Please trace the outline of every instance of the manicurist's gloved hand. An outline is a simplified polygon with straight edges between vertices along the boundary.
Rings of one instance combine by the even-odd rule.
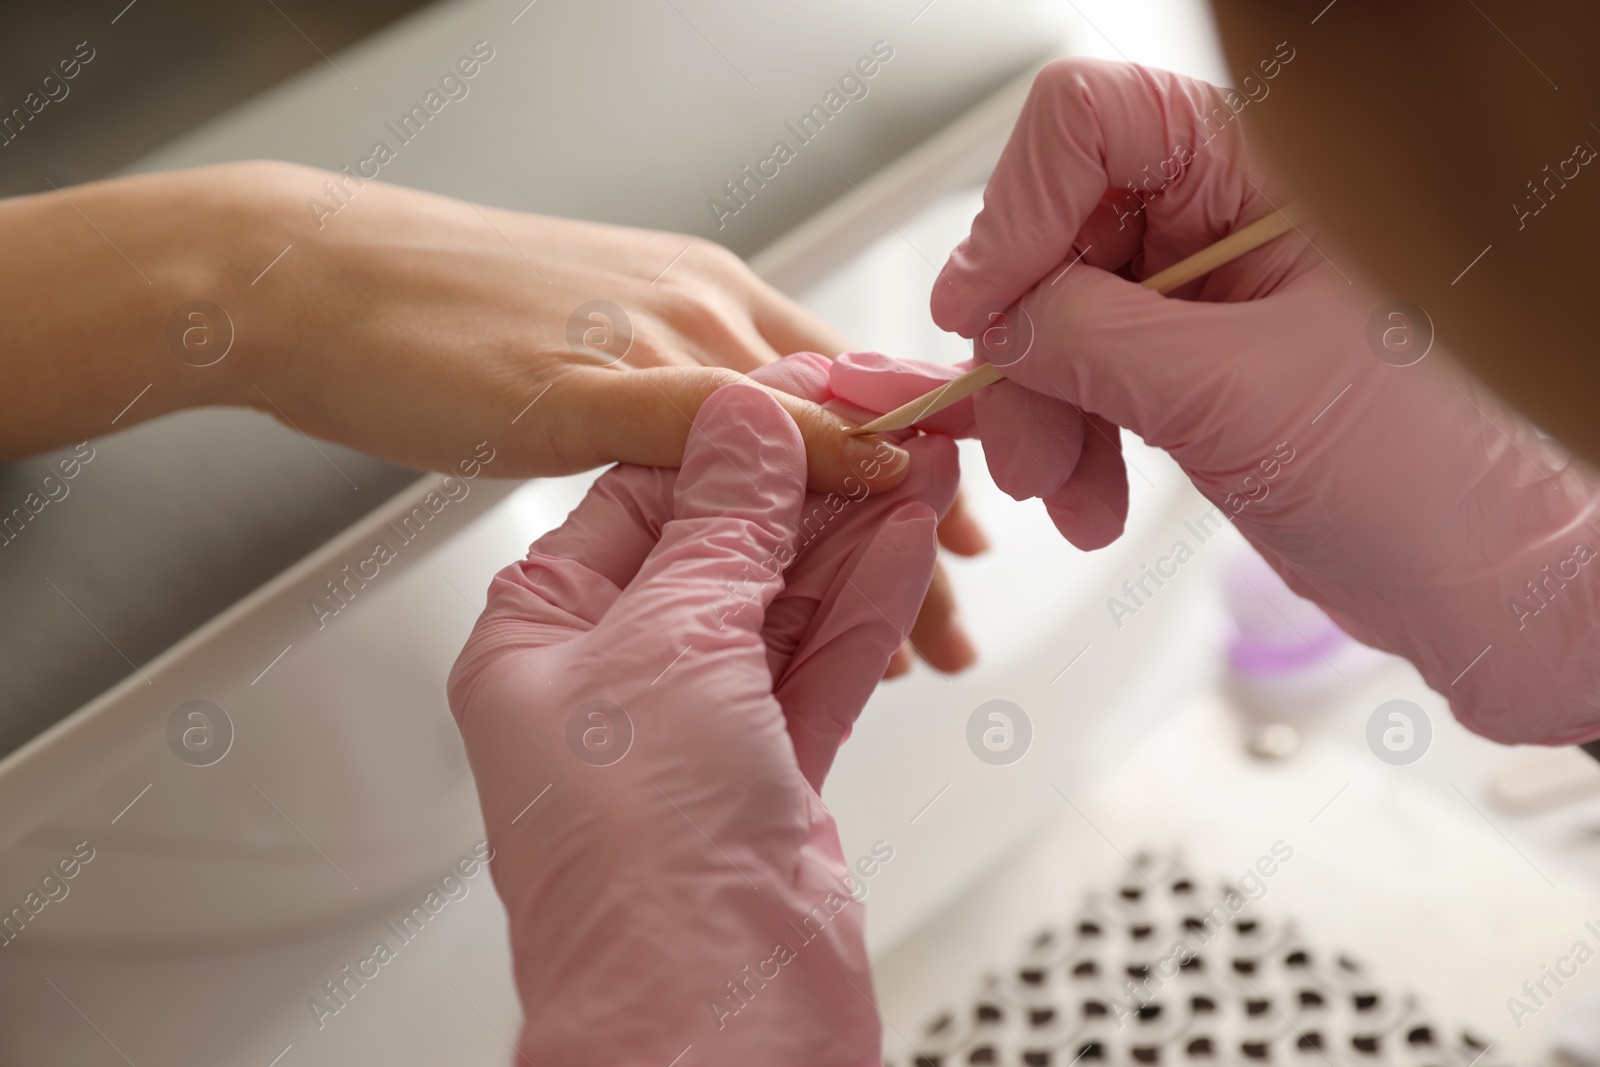
[[[993,327],[993,311],[1034,334],[1027,354],[1004,368],[1007,380],[929,421],[931,426],[979,435],[998,483],[1017,497],[1042,496],[1062,533],[1087,548],[1119,535],[1126,509],[1126,478],[1115,443],[1118,426],[1167,451],[1298,592],[1320,603],[1357,638],[1410,659],[1469,727],[1499,741],[1567,743],[1600,737],[1600,539],[1595,482],[1450,362],[1440,346],[1412,365],[1430,339],[1425,321],[1378,311],[1384,301],[1324,258],[1338,253],[1307,224],[1166,297],[1135,284],[1269,213],[1290,198],[1250,162],[1241,134],[1241,97],[1179,75],[1077,58],[1044,69],[985,193],[985,207],[935,283],[931,309],[940,326],[971,337]],[[952,372],[851,355],[834,370],[834,391],[865,406],[888,408],[907,401]]]
[[[494,857],[490,868],[509,915],[517,983],[526,1015],[520,1052],[535,1064],[665,1067],[692,1046],[682,1063],[863,1067],[879,1062],[880,1036],[862,931],[835,825],[817,795],[839,746],[916,614],[934,564],[936,523],[955,495],[954,442],[929,436],[911,442],[911,471],[897,490],[875,496],[807,493],[804,445],[795,424],[770,393],[753,385],[730,385],[713,394],[700,409],[679,470],[621,466],[603,476],[567,521],[494,579],[487,606],[452,673],[448,692],[474,772]],[[818,401],[826,398],[827,360],[802,353],[759,372],[765,384]]]

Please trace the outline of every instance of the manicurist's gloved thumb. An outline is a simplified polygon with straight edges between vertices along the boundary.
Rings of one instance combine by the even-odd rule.
[[[715,616],[701,634],[709,644],[759,644],[766,606],[783,587],[783,570],[795,560],[798,525],[807,476],[803,445],[796,425],[771,393],[752,383],[723,386],[704,402],[686,444],[673,495],[673,517],[662,526],[660,539],[612,610],[622,641],[647,645],[665,641],[662,617],[706,611]]]

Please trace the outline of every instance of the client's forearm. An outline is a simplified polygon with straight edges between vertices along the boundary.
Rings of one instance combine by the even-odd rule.
[[[0,262],[0,286],[8,310],[6,334],[6,389],[0,393],[0,460],[114,431],[159,414],[199,404],[237,402],[244,383],[238,349],[228,352],[237,328],[217,306],[236,305],[271,254],[255,208],[263,171],[258,164],[244,164],[104,181],[0,202],[0,241],[8,251]]]

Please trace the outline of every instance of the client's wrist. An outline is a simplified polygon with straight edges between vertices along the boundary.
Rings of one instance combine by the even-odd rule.
[[[199,168],[174,174],[167,195],[183,202],[170,207],[173,215],[184,220],[172,233],[166,343],[180,362],[190,365],[178,375],[188,406],[225,405],[272,409],[263,396],[270,397],[287,358],[294,352],[293,334],[299,317],[294,309],[295,286],[285,284],[284,272],[293,271],[295,254],[304,242],[295,208],[295,181],[313,172],[308,169],[274,162],[251,161]]]

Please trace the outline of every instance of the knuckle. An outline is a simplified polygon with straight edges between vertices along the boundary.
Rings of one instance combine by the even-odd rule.
[[[741,383],[749,381],[746,377],[738,372],[727,368],[712,367],[704,368],[701,372],[709,384],[710,392],[728,385]]]
[[[718,350],[738,337],[734,312],[722,305],[715,292],[697,286],[687,288],[682,298],[671,299],[658,313],[668,326],[682,336]]]
[[[714,274],[745,279],[753,276],[744,260],[725,246],[705,238],[696,237],[691,239],[689,252],[685,256],[685,260],[694,260],[697,269]]]
[[[731,369],[716,367],[707,367],[695,370],[694,376],[700,387],[699,403],[703,403],[714,394],[726,386],[749,381],[744,376]]]

